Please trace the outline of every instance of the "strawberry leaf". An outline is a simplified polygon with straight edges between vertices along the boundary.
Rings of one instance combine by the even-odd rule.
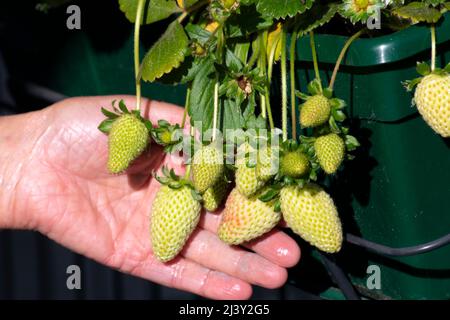
[[[106,119],[102,121],[98,127],[99,130],[104,133],[108,134],[110,132],[112,124],[113,124],[114,120],[115,119]]]
[[[300,15],[295,18],[299,21],[297,22],[296,27],[298,31],[298,35],[302,36],[327,23],[333,18],[338,11],[338,3],[325,4],[321,2],[316,2],[311,9],[304,14]]]
[[[191,125],[197,126],[196,122],[200,122],[202,127],[196,129],[204,132],[212,127],[213,110],[214,80],[214,69],[213,60],[210,58],[205,58],[199,65],[195,77],[192,82],[190,99],[189,100],[189,115],[191,119]]]
[[[303,0],[305,1],[297,0],[276,0],[278,1],[270,0],[261,0],[257,2],[257,10],[263,14],[271,17],[277,19],[282,18],[291,17],[297,14],[302,13],[311,7],[314,1],[315,0]]]
[[[308,92],[312,95],[316,95],[320,93],[321,93],[321,86],[319,80],[316,78],[310,82],[307,86],[307,88]]]
[[[143,20],[142,24],[149,24],[166,18],[173,14],[179,12],[183,11],[177,6],[176,1],[160,0],[152,0],[145,3],[144,12],[145,16]],[[128,20],[134,23],[136,19],[136,15],[138,0],[119,0],[120,10],[124,12]]]
[[[128,114],[130,113],[123,100],[120,100],[119,103],[119,107],[120,109],[123,113]]]
[[[427,3],[421,2],[411,2],[411,3],[393,10],[392,11],[393,14],[401,18],[408,19],[412,21],[412,23],[424,22],[431,23],[435,23],[441,18],[442,14],[438,9],[431,7]]]
[[[154,44],[143,59],[141,72],[143,80],[151,82],[160,77],[165,73],[169,73],[173,68],[177,68],[184,59],[188,44],[188,39],[180,23],[176,20],[171,23],[159,40]]]
[[[118,115],[117,114],[110,111],[102,107],[101,110],[101,111],[107,118],[111,119],[115,119],[120,116]]]
[[[423,62],[418,62],[416,68],[417,71],[420,75],[425,76],[431,73],[431,68],[427,63]]]

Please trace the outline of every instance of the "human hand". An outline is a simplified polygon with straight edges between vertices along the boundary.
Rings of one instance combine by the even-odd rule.
[[[36,229],[62,245],[115,269],[165,285],[215,299],[245,299],[251,296],[253,284],[273,289],[284,284],[287,278],[286,268],[296,264],[301,256],[296,242],[280,230],[274,230],[261,238],[246,245],[247,250],[226,245],[215,234],[220,221],[220,213],[204,213],[198,227],[178,257],[169,263],[162,263],[152,256],[149,229],[149,219],[152,201],[160,185],[151,175],[165,164],[181,175],[183,167],[164,154],[161,147],[152,144],[149,151],[140,157],[124,175],[111,175],[106,171],[107,151],[107,137],[98,130],[97,126],[104,117],[99,110],[100,106],[109,106],[112,100],[124,99],[126,105],[131,108],[136,104],[133,96],[107,96],[74,98],[68,99],[35,113],[0,119],[3,128],[0,134],[0,148],[3,153],[0,158],[0,210],[10,216],[0,218],[0,227]],[[143,100],[142,114],[154,123],[163,118],[172,123],[181,122],[183,109],[163,102]],[[21,138],[17,134],[17,127],[25,127]],[[3,169],[1,163],[8,163]]]

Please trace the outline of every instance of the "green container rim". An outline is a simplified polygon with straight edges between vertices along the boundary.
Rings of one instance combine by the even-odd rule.
[[[373,38],[364,38],[355,40],[349,48],[342,65],[357,67],[367,67],[397,62],[413,56],[429,49],[431,40],[430,29],[427,25],[422,24],[420,25],[415,25],[389,35]],[[334,64],[342,48],[349,37],[323,34],[318,34],[316,37],[316,44],[318,57],[320,63],[329,63]],[[450,40],[450,13],[447,13],[436,27],[436,41],[438,45],[442,44]],[[303,36],[297,40],[296,61],[312,61],[309,43],[309,36]]]

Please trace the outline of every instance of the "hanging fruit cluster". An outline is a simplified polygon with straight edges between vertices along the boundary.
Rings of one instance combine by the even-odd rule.
[[[229,245],[238,245],[257,238],[270,231],[283,219],[292,230],[310,244],[325,252],[334,253],[341,249],[343,238],[342,227],[334,201],[321,185],[329,174],[334,178],[346,159],[352,159],[352,151],[359,146],[357,139],[349,134],[345,112],[346,102],[334,96],[333,88],[340,64],[350,44],[367,30],[363,24],[381,11],[389,20],[390,25],[402,26],[423,21],[434,24],[449,7],[444,1],[406,2],[402,1],[352,0],[339,1],[299,0],[278,1],[266,0],[155,0],[145,9],[146,0],[119,0],[120,8],[135,25],[134,61],[135,65],[137,105],[132,112],[121,102],[111,111],[101,108],[106,118],[98,128],[109,135],[109,151],[108,168],[111,173],[122,173],[149,146],[151,140],[164,147],[165,152],[183,151],[186,161],[186,175],[178,177],[170,167],[155,175],[161,185],[151,208],[151,239],[154,255],[164,263],[177,256],[198,224],[203,209],[212,212],[224,205],[218,236]],[[410,81],[406,84],[410,90],[418,84],[414,99],[419,111],[434,130],[445,137],[450,136],[450,67],[439,69],[434,67],[435,49],[433,49],[432,67],[420,63],[418,69],[424,77]],[[161,118],[155,126],[140,115],[140,80],[161,81],[187,85],[187,94],[184,119],[189,118],[191,133],[185,134],[185,124],[171,124]],[[327,24],[335,17],[350,22],[358,31],[348,39],[337,60],[329,85],[325,87],[320,77],[313,30]],[[314,64],[315,77],[307,86],[307,93],[295,89],[295,74],[296,40],[308,35]],[[141,62],[139,55],[139,32],[141,25],[164,19],[178,14]],[[277,129],[273,114],[276,107],[281,113],[281,128]],[[276,85],[280,85],[281,99],[272,94]],[[201,137],[211,129],[213,138],[203,141]],[[288,124],[288,107],[290,103],[290,120]],[[435,48],[434,26],[432,43]]]

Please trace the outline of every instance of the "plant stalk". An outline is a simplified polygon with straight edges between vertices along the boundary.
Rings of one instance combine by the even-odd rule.
[[[292,137],[295,141],[297,136],[296,129],[297,124],[296,121],[296,107],[295,84],[295,57],[297,38],[298,33],[296,29],[291,35],[290,54],[290,82],[291,104],[291,123]]]
[[[322,87],[319,70],[318,66],[318,62],[316,49],[315,45],[314,32],[312,31],[311,30],[309,34],[310,36],[310,44],[312,52],[312,56],[313,60],[314,70],[316,78],[319,82],[320,88],[322,92]]]
[[[431,56],[431,69],[432,73],[435,69],[436,61],[436,35],[435,26],[436,25],[432,24],[430,30],[431,28],[431,51],[432,49]]]
[[[283,141],[287,141],[287,121],[288,123],[287,114],[287,69],[286,46],[286,31],[283,27],[281,38],[281,83],[282,105],[282,123]]]
[[[214,88],[214,102],[213,121],[213,130],[212,141],[213,143],[216,139],[217,124],[219,99],[219,82],[216,78],[216,80]]]
[[[141,101],[141,83],[139,75],[140,63],[139,50],[140,28],[143,16],[143,11],[145,0],[139,0],[137,7],[135,23],[134,36],[134,60],[135,74],[136,96],[136,110],[140,111]]]
[[[340,65],[345,55],[347,50],[353,41],[360,37],[360,36],[367,30],[363,29],[357,32],[347,40],[342,49],[336,62],[328,88],[331,90],[333,90],[334,85]]]

